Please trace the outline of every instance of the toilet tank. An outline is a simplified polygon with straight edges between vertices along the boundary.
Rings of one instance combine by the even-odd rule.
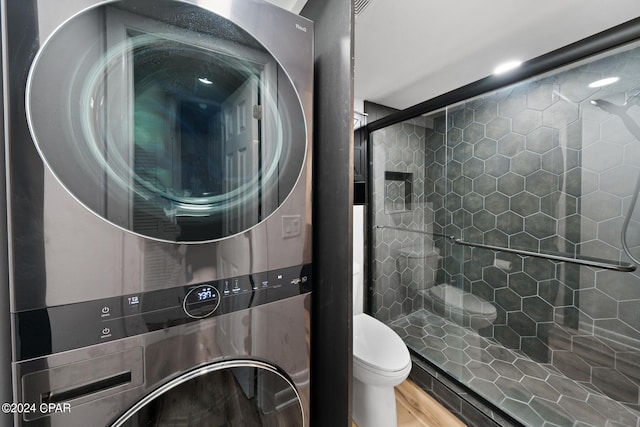
[[[421,246],[410,246],[401,248],[397,261],[397,268],[400,275],[400,281],[403,286],[407,286],[417,291],[430,288],[435,284],[435,279],[440,259],[439,249],[434,247],[424,248]]]
[[[363,313],[363,284],[361,266],[358,264],[354,263],[353,268],[353,315]]]
[[[363,271],[365,263],[364,256],[364,233],[365,223],[364,206],[357,205],[353,207],[353,297],[353,315],[363,313],[363,281],[364,276]]]

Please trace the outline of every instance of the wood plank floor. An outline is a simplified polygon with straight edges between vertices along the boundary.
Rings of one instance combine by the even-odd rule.
[[[438,402],[426,393],[411,381],[408,379],[395,388],[396,400],[396,406],[398,418],[398,427],[463,427],[466,425],[451,413]],[[357,427],[354,422],[352,427]]]

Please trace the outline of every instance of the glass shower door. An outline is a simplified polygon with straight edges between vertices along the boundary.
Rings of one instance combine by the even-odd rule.
[[[530,426],[637,425],[640,419],[640,322],[637,314],[640,301],[640,275],[635,271],[640,252],[640,208],[636,207],[640,188],[640,50],[637,43],[373,132],[373,268],[374,314],[391,325],[415,354],[519,423]],[[411,174],[412,186],[408,189],[403,173]],[[401,208],[410,200],[411,214]],[[410,148],[413,135],[416,149]]]

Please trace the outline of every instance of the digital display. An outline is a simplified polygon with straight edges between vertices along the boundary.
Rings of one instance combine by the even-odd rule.
[[[183,308],[186,314],[194,318],[202,318],[213,314],[219,305],[220,299],[220,293],[213,285],[200,285],[190,290],[185,297],[183,304]]]
[[[198,301],[205,301],[210,300],[217,297],[214,293],[212,289],[212,287],[204,287],[200,290],[195,293],[197,293]]]

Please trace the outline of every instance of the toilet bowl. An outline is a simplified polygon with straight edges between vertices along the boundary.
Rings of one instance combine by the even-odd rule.
[[[478,330],[491,325],[495,320],[497,316],[497,311],[495,306],[489,302],[478,296],[448,284],[440,284],[429,288],[426,297],[432,301],[434,311],[439,314],[463,326],[468,326],[475,330]]]
[[[378,320],[362,312],[362,283],[359,278],[360,270],[359,265],[354,265],[353,320],[353,391],[352,418],[358,427],[397,427],[397,417],[394,387],[402,382],[408,377],[412,365],[408,349],[400,337],[390,328]]]
[[[497,316],[496,306],[480,297],[445,283],[435,286],[436,274],[441,257],[438,248],[414,247],[410,246],[401,249],[397,263],[401,276],[401,283],[417,290],[417,293],[423,297],[425,307],[444,317],[449,319],[462,326],[469,327],[477,331],[492,324]],[[424,272],[416,276],[416,272]]]

